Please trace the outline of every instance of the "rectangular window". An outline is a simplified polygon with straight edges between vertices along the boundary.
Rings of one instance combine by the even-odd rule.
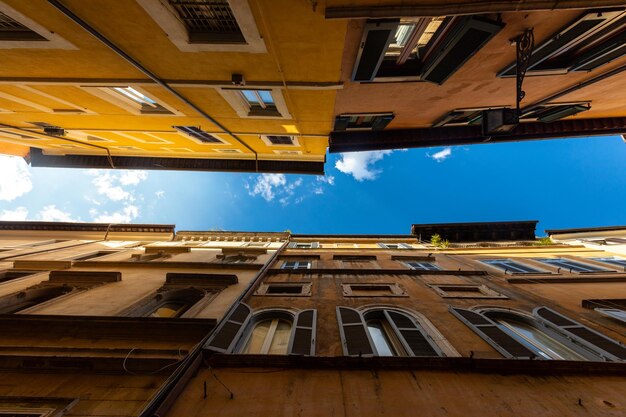
[[[431,262],[426,262],[408,261],[410,262],[405,262],[405,264],[414,270],[440,270],[440,268],[435,264]]]
[[[312,265],[312,261],[285,261],[282,266],[281,268],[284,269],[298,270],[305,269],[311,269]]]
[[[271,135],[267,135],[269,136],[266,136],[269,142],[273,145],[292,145],[294,144],[293,137],[289,136]]]
[[[190,43],[245,43],[246,41],[239,27],[236,19],[230,7],[228,0],[169,0],[169,3],[174,9],[187,30]]]
[[[507,298],[507,297],[483,285],[472,285],[440,284],[432,284],[431,286],[438,294],[444,298]]]
[[[4,13],[0,11],[0,41],[46,41],[47,39],[27,27]]]
[[[180,132],[193,138],[196,139],[202,143],[225,143],[215,136],[200,129],[200,128],[193,126],[171,126]]]
[[[91,253],[82,255],[72,258],[72,260],[77,261],[85,261],[90,260],[108,255],[116,253],[118,251],[99,251]]]
[[[606,316],[616,319],[625,323],[626,323],[626,310],[619,309],[613,308],[595,308],[595,312],[596,311]]]
[[[308,249],[319,248],[319,242],[293,242],[289,243],[288,248],[297,249]]]
[[[133,104],[137,106],[141,114],[171,114],[171,112],[167,109],[155,101],[144,94],[129,86],[124,87],[109,87],[110,90],[118,94],[122,98],[133,103]]]
[[[518,262],[508,259],[497,259],[493,260],[482,260],[481,262],[494,267],[498,268],[502,270],[506,273],[538,273],[543,272],[538,270]]]
[[[626,268],[626,259],[619,258],[613,257],[610,257],[606,258],[591,258],[592,260],[600,262],[608,263],[619,267]]]
[[[346,297],[361,297],[402,296],[406,296],[405,292],[398,284],[376,283],[370,283],[366,284],[360,283],[355,283],[353,284],[342,284],[343,294]]]
[[[257,295],[276,296],[311,296],[311,283],[263,283],[259,288],[255,294]]]
[[[404,243],[378,243],[378,246],[385,249],[412,249],[412,246],[408,244]]]
[[[394,118],[394,113],[367,113],[365,114],[344,114],[336,116],[334,128],[335,131],[356,130],[383,130]]]
[[[556,267],[567,272],[587,273],[594,272],[607,272],[608,270],[588,264],[584,264],[579,262],[568,259],[562,258],[555,258],[553,259],[537,259],[535,260],[551,266]]]
[[[249,109],[249,116],[260,115],[272,115],[281,116],[277,109],[271,90],[247,90],[239,90],[240,96]]]
[[[0,283],[5,282],[24,277],[38,273],[40,271],[23,271],[8,270],[0,272]]]

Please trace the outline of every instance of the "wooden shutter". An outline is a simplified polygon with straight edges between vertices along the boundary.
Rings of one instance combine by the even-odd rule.
[[[522,358],[526,359],[536,357],[535,353],[526,347],[500,328],[497,324],[481,314],[470,310],[452,307],[449,307],[450,312],[452,313],[497,350],[507,358]]]
[[[382,62],[389,45],[394,40],[394,36],[400,20],[384,20],[382,21],[369,21],[364,26],[363,33],[352,76],[352,81],[372,81],[375,77]]]
[[[227,353],[231,352],[239,338],[251,316],[251,310],[249,306],[244,303],[240,303],[221,324],[215,331],[204,347],[215,352]]]
[[[399,246],[400,248],[409,249],[413,249],[413,248],[410,244],[404,243],[400,243]]]
[[[320,246],[319,242],[311,242],[311,248],[319,248]]]
[[[290,342],[289,353],[293,355],[308,355],[313,356],[315,353],[316,319],[317,314],[315,309],[300,311],[294,322],[294,330]]]
[[[386,249],[388,248],[386,244],[384,243],[377,243],[377,245],[381,248]]]
[[[358,311],[348,307],[337,307],[337,314],[344,354],[347,356],[373,356],[374,352],[368,331],[360,313]]]
[[[626,360],[626,347],[622,344],[599,333],[547,307],[538,307],[532,312],[536,317],[549,327],[555,328],[570,339],[578,342],[589,348],[603,357],[610,360]]]
[[[430,339],[427,334],[408,317],[400,313],[386,310],[385,314],[389,322],[394,328],[399,335],[401,335],[404,340],[405,349],[410,356],[442,356],[442,352]]]
[[[287,248],[296,248],[297,246],[297,242],[290,242],[287,246]]]

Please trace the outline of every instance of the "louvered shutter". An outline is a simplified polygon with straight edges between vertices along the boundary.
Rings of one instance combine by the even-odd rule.
[[[297,247],[297,243],[295,242],[290,242],[287,246],[287,248],[295,248]]]
[[[372,130],[382,130],[393,120],[395,116],[393,115],[384,115],[382,116],[378,116],[374,121],[372,125]]]
[[[320,246],[319,242],[311,242],[311,248],[319,248]]]
[[[536,357],[534,353],[507,333],[502,330],[497,324],[486,317],[473,311],[454,307],[449,307],[450,311],[482,338],[507,358],[513,358],[524,359]]]
[[[295,320],[294,331],[290,343],[289,353],[293,355],[308,355],[313,356],[315,353],[315,340],[316,318],[317,314],[315,309],[300,311]]]
[[[344,131],[346,130],[348,126],[350,121],[350,117],[348,116],[336,116],[335,121],[334,127],[334,131]]]
[[[383,243],[377,243],[377,244],[380,248],[387,249],[387,245]]]
[[[549,327],[556,328],[563,334],[569,338],[586,346],[603,357],[610,360],[626,360],[626,347],[622,344],[599,333],[547,307],[538,307],[532,312],[536,317]]]
[[[400,313],[392,311],[384,311],[387,319],[404,341],[405,349],[412,356],[441,356],[442,354],[439,348],[432,342],[424,331],[420,328],[408,317]]]
[[[373,356],[374,354],[370,337],[360,313],[356,310],[346,307],[337,307],[337,313],[344,354],[347,356]]]
[[[244,303],[240,303],[223,322],[217,330],[213,334],[206,344],[205,348],[216,352],[227,353],[231,352],[244,329],[251,315],[251,310],[249,306]]]

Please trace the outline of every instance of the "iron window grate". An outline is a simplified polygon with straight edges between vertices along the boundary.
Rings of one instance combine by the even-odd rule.
[[[45,38],[4,13],[0,12],[0,40],[13,41],[45,40]]]
[[[189,41],[192,43],[216,43],[220,42],[227,43],[245,43],[245,40],[227,0],[169,0],[170,5],[174,8],[187,30],[189,35]]]

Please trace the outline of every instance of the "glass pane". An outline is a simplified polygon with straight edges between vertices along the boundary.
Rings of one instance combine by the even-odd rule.
[[[291,333],[291,323],[284,320],[280,320],[277,325],[272,342],[269,349],[268,354],[287,354],[288,350],[289,341]]]
[[[258,99],[254,91],[252,90],[242,90],[242,93],[247,101],[250,103],[254,103],[252,104],[258,103]]]
[[[388,336],[385,331],[383,324],[380,320],[371,320],[367,322],[367,328],[377,351],[379,356],[397,356],[389,340]]]
[[[274,101],[270,91],[258,91],[259,94],[264,103],[269,104],[274,104]]]
[[[518,339],[527,342],[524,344],[530,344],[535,352],[547,359],[582,360],[587,359],[551,337],[539,329],[527,323],[520,321],[508,319],[501,319],[497,321],[502,325],[504,330]]]
[[[183,303],[170,302],[162,305],[153,312],[151,313],[150,317],[177,317],[182,310],[186,305]]]
[[[262,348],[269,331],[271,324],[271,320],[267,320],[256,324],[248,341],[246,345],[241,353],[256,354],[262,353]]]

